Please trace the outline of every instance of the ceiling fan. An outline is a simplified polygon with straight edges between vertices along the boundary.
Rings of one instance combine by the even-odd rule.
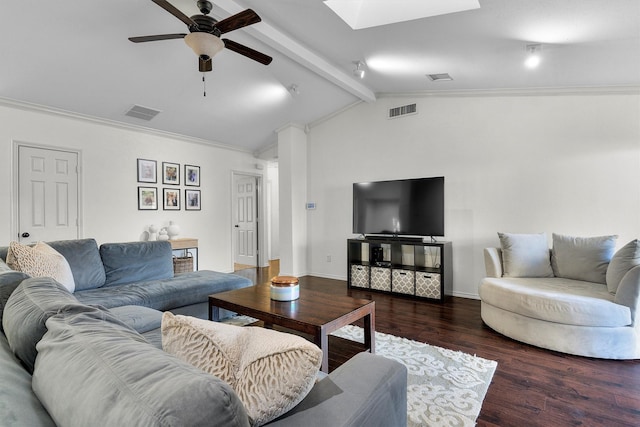
[[[179,19],[187,25],[190,33],[179,33],[132,37],[128,39],[135,43],[184,38],[187,45],[189,45],[199,57],[199,71],[204,72],[212,71],[212,57],[225,48],[233,51],[265,65],[271,64],[271,57],[234,41],[220,38],[222,34],[260,22],[262,20],[251,8],[220,21],[208,16],[212,9],[212,2],[200,0],[196,2],[201,14],[188,17],[178,9],[166,0],[151,0],[155,3]]]

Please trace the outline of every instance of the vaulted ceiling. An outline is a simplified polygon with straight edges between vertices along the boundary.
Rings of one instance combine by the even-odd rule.
[[[276,142],[275,130],[289,123],[309,124],[358,101],[371,102],[385,94],[626,86],[640,87],[640,0],[478,0],[480,8],[354,30],[321,0],[214,0],[213,18],[223,19],[250,7],[257,12],[263,22],[225,34],[228,38],[274,57],[267,67],[226,49],[213,58],[213,71],[204,75],[198,71],[198,59],[181,39],[135,44],[127,39],[131,36],[187,32],[186,25],[150,0],[114,0],[102,2],[61,0],[34,3],[16,0],[4,0],[0,9],[0,97],[7,103],[33,104],[111,121],[127,123],[255,151]],[[161,111],[153,120],[146,121],[124,115],[134,104]],[[527,45],[540,45],[542,62],[535,70],[524,67]],[[376,0],[391,12],[417,1],[443,2],[439,0]],[[199,13],[194,0],[168,0],[188,16]],[[448,73],[454,80],[432,81],[426,75]],[[353,74],[356,61],[361,61],[366,75],[361,79]],[[295,85],[300,93],[292,95],[291,86]]]

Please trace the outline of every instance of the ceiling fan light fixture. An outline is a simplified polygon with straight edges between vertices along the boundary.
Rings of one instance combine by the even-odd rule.
[[[194,32],[186,35],[184,38],[185,43],[200,57],[205,56],[212,58],[224,48],[224,42],[219,38],[212,34],[204,32]]]

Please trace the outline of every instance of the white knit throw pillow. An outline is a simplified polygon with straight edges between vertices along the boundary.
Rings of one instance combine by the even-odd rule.
[[[23,245],[15,241],[11,241],[7,255],[7,265],[16,271],[20,271],[32,277],[50,277],[60,283],[72,293],[75,291],[75,281],[69,264],[64,256],[44,242],[37,242],[34,247]]]
[[[234,390],[244,405],[253,426],[260,426],[287,412],[295,406],[306,396],[313,386],[322,360],[322,351],[314,344],[298,336],[258,327],[243,327],[204,320],[165,312],[162,321],[162,342],[163,350],[227,382]]]

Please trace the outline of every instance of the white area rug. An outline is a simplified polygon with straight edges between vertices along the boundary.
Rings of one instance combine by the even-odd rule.
[[[497,362],[485,359],[461,352],[446,349],[376,331],[376,354],[395,360],[405,365],[408,371],[407,393],[408,409],[408,426],[427,426],[431,427],[450,426],[475,426],[475,422],[481,410],[481,406],[497,366]],[[349,324],[331,335],[364,343],[363,329]],[[246,316],[238,316],[224,321],[242,326],[256,320]]]
[[[407,400],[408,404],[408,426],[474,426],[493,375],[497,366],[497,362],[477,357],[466,353],[450,350],[387,334],[376,332],[376,354],[395,360],[405,365],[408,370]],[[363,328],[350,325],[340,329],[332,335],[364,343]]]

